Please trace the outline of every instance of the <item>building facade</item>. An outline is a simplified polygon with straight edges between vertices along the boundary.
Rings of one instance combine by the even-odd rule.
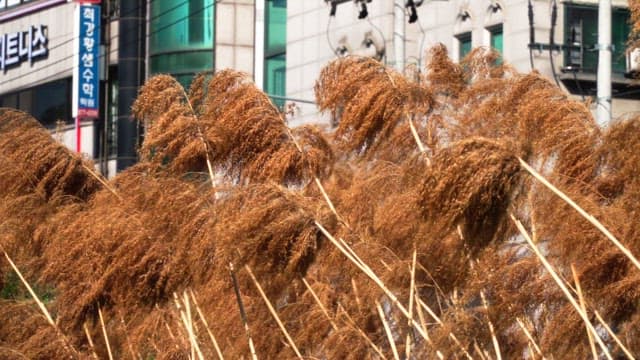
[[[18,108],[31,113],[58,138],[70,147],[93,157],[103,173],[110,176],[136,162],[135,152],[144,130],[131,119],[130,108],[141,83],[154,74],[169,73],[187,87],[194,74],[213,69],[233,68],[248,73],[279,107],[294,103],[296,111],[290,121],[292,125],[311,122],[330,123],[326,115],[318,114],[314,101],[313,87],[322,67],[333,59],[351,54],[373,57],[402,71],[409,66],[424,68],[426,50],[443,42],[453,60],[458,61],[475,46],[490,46],[502,53],[502,59],[523,73],[535,69],[578,98],[595,97],[597,53],[597,1],[509,0],[160,0],[99,0],[81,2],[66,0],[0,0],[0,106]],[[627,1],[613,0],[613,118],[637,110],[640,90],[629,76],[640,68],[625,45],[629,31]],[[79,32],[85,22],[78,21],[79,7],[92,4],[100,8],[99,24],[100,38],[95,50],[98,107],[93,116],[78,116],[74,89],[82,90],[84,78],[77,72],[78,67],[87,64],[78,49],[86,43]]]

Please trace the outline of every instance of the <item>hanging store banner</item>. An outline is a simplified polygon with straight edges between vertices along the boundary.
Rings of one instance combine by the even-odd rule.
[[[76,5],[74,17],[75,22],[74,29],[74,61],[73,84],[73,94],[72,115],[76,118],[98,118],[99,106],[99,60],[100,38],[100,5],[81,4]]]

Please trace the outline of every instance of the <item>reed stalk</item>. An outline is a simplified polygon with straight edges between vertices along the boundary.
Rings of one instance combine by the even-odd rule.
[[[384,330],[390,345],[395,360],[400,360],[400,359],[393,336],[391,332],[391,330],[388,324],[383,310],[379,302],[377,301],[375,302],[378,313],[383,325]]]
[[[416,311],[418,315],[420,322],[420,324],[427,335],[427,339],[426,340],[429,345],[435,350],[436,354],[436,355],[440,360],[444,360],[444,356],[441,351],[435,348],[435,344],[432,341],[428,336],[428,330],[423,312],[421,306],[416,306]],[[415,301],[417,303],[419,303],[420,299],[418,294],[417,291],[414,295]]]
[[[96,353],[94,343],[92,339],[91,335],[88,329],[86,322],[84,322],[83,325],[83,329],[86,337],[89,344],[90,350],[91,350],[92,356],[94,359],[98,359],[98,357]]]
[[[545,268],[562,291],[566,297],[585,323],[594,336],[595,339],[605,355],[609,360],[613,360],[606,346],[598,334],[585,313],[575,299],[570,293],[563,281],[551,265],[541,253],[535,244],[534,244],[524,226],[511,214],[511,218],[520,232]]]
[[[189,289],[189,293],[194,304],[198,315],[205,326],[206,329],[213,346],[219,359],[223,360],[224,358],[220,348],[213,334],[203,313],[200,308],[196,299],[195,295],[191,289]]]
[[[416,265],[417,251],[414,245],[414,250],[412,256],[412,264],[410,272],[411,279],[410,282],[409,307],[409,314],[412,319],[413,317],[413,304],[414,300],[415,280],[415,273]],[[411,333],[407,333],[406,337],[405,352],[405,358],[408,359],[411,357],[411,348],[412,344]],[[411,322],[408,323],[409,328],[411,328]]]
[[[525,335],[528,339],[530,344],[533,345],[533,346],[535,350],[541,358],[541,359],[546,360],[546,359],[542,353],[541,349],[535,341],[533,337],[524,324],[519,318],[516,318],[517,323],[519,326],[523,331]]]
[[[10,265],[17,275],[27,289],[29,293],[36,302],[41,311],[45,317],[48,323],[52,326],[58,331],[59,330],[57,326],[53,320],[49,312],[43,302],[41,301],[15,264],[6,252],[3,251],[5,257],[8,261]]]
[[[425,153],[426,150],[419,136],[411,118],[407,115],[405,114],[408,120],[412,134],[417,145],[421,153]]]
[[[182,85],[180,85],[184,99],[185,99],[195,119],[196,128],[198,133],[198,137],[203,144],[205,150],[205,154],[207,166],[212,187],[215,188],[215,183],[211,160],[209,154],[210,150],[208,145],[204,138],[204,136],[200,126],[198,122],[199,120],[196,112],[192,105],[188,95]]]
[[[619,338],[612,330],[609,326],[604,320],[598,312],[597,310],[594,310],[594,314],[596,317],[598,321],[606,330],[618,345],[628,358],[628,359],[635,360],[635,358],[629,350],[629,349],[625,347],[621,340]]]
[[[409,313],[405,307],[401,304],[397,298],[386,286],[380,279],[353,251],[344,241],[340,242],[333,237],[321,224],[316,221],[315,224],[321,231],[339,250],[374,282],[386,295],[389,299],[411,323],[412,327],[416,329],[423,339],[427,340],[428,336],[418,323],[414,319],[409,316]],[[453,337],[467,358],[472,359],[469,353],[462,346],[452,333],[448,334]],[[424,307],[428,308],[428,306],[420,301],[420,302]],[[440,320],[438,324],[442,324]],[[432,311],[431,314],[435,315]]]
[[[501,352],[498,340],[495,333],[494,327],[489,316],[489,308],[483,291],[480,291],[480,294],[484,309],[485,309],[488,325],[490,332],[497,360],[501,360]]]
[[[189,340],[190,345],[191,359],[195,359],[197,354],[199,360],[204,360],[204,357],[200,349],[198,344],[197,339],[193,326],[191,315],[190,305],[188,297],[185,290],[182,300],[174,291],[174,299],[176,307],[179,313],[179,317],[186,332]]]
[[[640,261],[600,222],[593,216],[588,213],[570,198],[547,180],[539,173],[520,158],[518,159],[522,167],[530,173],[533,177],[544,185],[572,207],[583,217],[592,224],[599,230],[628,258],[629,258],[636,268],[640,270]]]
[[[581,288],[578,276],[577,275],[574,264],[570,266],[576,289],[575,289],[578,296],[579,304],[583,312],[587,315],[587,310],[583,294]],[[590,331],[588,327],[586,327],[586,330],[590,347],[592,354],[594,360],[598,360],[598,356],[593,336]]]
[[[362,307],[362,304],[359,295],[358,287],[357,286],[354,278],[352,276],[351,280],[351,284],[354,292],[354,296],[356,301],[356,306],[357,304],[359,311]]]
[[[101,309],[101,308],[98,304],[98,310],[99,318],[103,335],[105,341],[105,345],[107,349],[108,355],[109,360],[113,360],[113,357],[110,345],[109,340],[104,321],[104,318]]]
[[[79,355],[77,351],[73,346],[68,339],[62,332],[57,325],[53,320],[49,312],[43,302],[39,298],[28,282],[26,280],[18,268],[6,252],[2,249],[0,245],[5,257],[14,271],[17,275],[23,284],[27,289],[29,293],[34,300],[45,317],[47,321],[54,329],[56,333],[61,339],[65,347],[75,355],[77,356]]]
[[[322,312],[328,320],[330,323],[334,331],[338,331],[338,327],[337,326],[329,314],[327,310],[320,300],[319,298],[313,289],[309,284],[305,278],[301,278],[301,279],[303,283],[310,293],[318,306],[319,306]]]
[[[429,306],[420,299],[418,298],[417,300],[418,304],[424,308],[429,314],[440,326],[444,326],[443,322],[441,320],[432,310]],[[471,355],[468,352],[458,339],[453,333],[449,332],[448,335],[451,340],[460,348],[468,359],[472,359]]]
[[[232,281],[236,298],[244,328],[247,337],[250,350],[252,358],[252,360],[257,360],[256,350],[251,336],[246,314],[240,292],[233,264],[230,261],[229,266],[230,274]]]
[[[481,360],[487,360],[487,359],[484,354],[482,350],[479,346],[477,342],[478,341],[474,341],[474,348],[475,352],[479,355]]]
[[[386,360],[387,358],[381,350],[367,335],[364,331],[359,328],[355,322],[343,307],[339,303],[338,309],[342,310],[342,312],[345,316],[349,325],[359,333],[359,334],[371,347],[382,359]]]
[[[260,284],[256,278],[248,265],[245,265],[245,269],[251,278],[255,285],[274,319],[275,319],[279,327],[292,348],[296,355],[299,359],[303,359],[303,358],[295,343],[289,334],[272,305],[270,301],[264,292]]]

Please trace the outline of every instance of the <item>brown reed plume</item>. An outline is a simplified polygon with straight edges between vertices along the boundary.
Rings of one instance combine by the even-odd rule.
[[[453,229],[461,225],[463,238],[472,241],[467,245],[473,248],[483,245],[492,240],[510,202],[510,197],[519,178],[519,165],[508,144],[481,138],[469,138],[440,151],[434,159],[433,171],[428,174],[420,189],[423,213],[428,222],[432,224],[435,234],[442,229]]]
[[[226,138],[221,128],[201,120],[201,115],[196,109],[200,110],[202,98],[201,89],[203,87],[204,75],[199,76],[193,83],[188,95],[181,84],[170,75],[158,75],[148,80],[140,90],[138,97],[133,105],[133,112],[136,117],[144,122],[146,131],[144,141],[140,150],[142,161],[147,161],[153,164],[155,168],[166,168],[173,173],[180,174],[188,172],[206,172],[209,159],[224,151],[226,146]]]
[[[459,95],[465,87],[464,67],[459,64],[455,64],[448,56],[446,47],[442,44],[438,44],[429,50],[427,62],[426,66],[427,70],[426,78],[433,90],[435,94],[442,94],[440,95],[455,97]]]
[[[315,86],[316,100],[321,111],[330,111],[333,117],[338,119],[338,127],[334,135],[337,142],[348,151],[364,154],[371,151],[385,138],[410,114],[426,114],[434,104],[430,90],[411,81],[373,59],[357,57],[347,57],[333,61],[323,69]]]
[[[274,181],[285,184],[300,184],[327,173],[332,162],[333,154],[329,144],[320,132],[309,127],[294,131],[294,135],[304,144],[307,157],[300,153],[289,135],[281,115],[264,93],[257,89],[246,74],[229,70],[224,70],[215,74],[209,81],[203,103],[204,111],[202,115],[203,121],[221,128],[227,136],[226,141],[228,151],[216,155],[215,161],[232,181],[244,183],[251,181]]]
[[[637,0],[629,0],[628,4],[631,15],[630,21],[631,25],[631,33],[629,37],[628,44],[632,47],[637,46],[640,40],[639,36],[640,32],[640,2]]]
[[[292,358],[292,343],[303,358],[393,358],[409,352],[413,358],[484,358],[498,352],[505,358],[521,358],[531,351],[532,357],[581,358],[592,356],[584,322],[556,280],[568,282],[574,265],[589,322],[600,330],[595,313],[615,335],[600,338],[613,358],[626,356],[619,343],[632,354],[640,353],[640,273],[601,232],[560,198],[522,171],[520,157],[603,224],[636,256],[640,253],[637,220],[640,187],[636,176],[640,151],[638,118],[627,118],[602,131],[596,127],[587,105],[572,100],[537,73],[520,74],[485,49],[475,51],[459,65],[452,63],[441,45],[431,51],[424,86],[369,59],[345,58],[327,65],[316,87],[319,105],[341,122],[333,134],[314,127],[288,128],[280,113],[243,73],[227,71],[197,76],[188,92],[164,75],[148,81],[135,105],[137,118],[148,122],[148,135],[141,149],[142,162],[101,185],[84,172],[76,188],[67,184],[75,176],[44,176],[63,160],[62,152],[41,168],[28,162],[39,150],[13,142],[12,128],[23,129],[12,111],[0,116],[0,152],[18,160],[2,170],[0,242],[19,261],[30,284],[51,286],[53,295],[45,306],[82,356],[108,357],[105,332],[114,358],[250,358],[253,352],[247,341],[244,320],[259,358]],[[8,266],[0,261],[0,293],[9,295],[0,304],[0,343],[0,357],[60,358],[66,354],[51,328],[22,293],[12,293]],[[519,219],[550,266],[543,267],[517,226],[506,217],[511,213]],[[173,295],[191,292],[198,294],[198,302],[182,299],[178,310]],[[229,263],[237,269],[250,268],[253,276],[238,270],[236,289],[229,276]],[[307,186],[316,176],[324,189]],[[205,322],[196,321],[192,304]],[[30,127],[51,138],[32,121]],[[327,205],[327,196],[340,218]],[[245,314],[238,312],[238,298]],[[548,268],[558,273],[555,281]],[[98,318],[103,313],[104,331]]]
[[[16,196],[34,193],[46,201],[52,201],[62,202],[74,199],[87,200],[100,186],[99,182],[82,167],[90,168],[94,166],[55,141],[47,131],[34,119],[28,114],[13,109],[1,108],[0,113],[0,160],[2,172],[0,187],[2,196]]]

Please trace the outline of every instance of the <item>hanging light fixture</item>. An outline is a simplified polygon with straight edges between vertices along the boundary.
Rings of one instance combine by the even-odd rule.
[[[366,3],[371,2],[371,0],[359,0],[361,1],[356,1],[360,3],[360,7],[361,7],[360,11],[358,15],[358,19],[363,19],[367,18],[368,14],[368,11]]]
[[[417,11],[415,2],[412,0],[407,0],[405,7],[408,8],[410,13],[408,21],[409,23],[413,23],[417,21],[418,19]]]

